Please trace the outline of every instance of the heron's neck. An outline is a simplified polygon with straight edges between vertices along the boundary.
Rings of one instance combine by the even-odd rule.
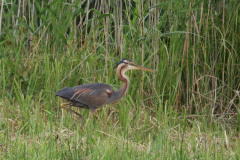
[[[119,97],[118,98],[118,99],[122,98],[127,91],[130,83],[130,81],[128,77],[128,76],[125,75],[125,72],[128,70],[123,67],[121,69],[117,69],[117,75],[120,81],[121,80],[123,83],[122,87],[117,90],[116,92],[117,92]]]
[[[117,68],[117,75],[119,79],[120,80],[124,83],[123,84],[118,90],[114,92],[106,103],[107,104],[113,103],[122,98],[127,91],[130,83],[129,78],[124,74],[128,69],[123,66],[119,66],[119,68]]]
[[[119,94],[119,99],[123,97],[127,91],[129,87],[130,81],[128,77],[129,76],[125,76],[125,81],[123,81],[123,86],[122,84],[121,88],[119,88],[116,92],[120,93]]]

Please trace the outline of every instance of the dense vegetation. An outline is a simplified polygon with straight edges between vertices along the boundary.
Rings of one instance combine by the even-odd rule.
[[[162,0],[136,1],[126,0],[122,1],[58,0],[43,1],[35,0],[1,0],[0,23],[0,159],[152,159],[223,159],[227,158],[240,159],[240,92],[240,26],[240,4],[238,0],[200,0],[186,1],[180,0],[174,1]],[[89,83],[101,82],[110,84],[116,91],[123,83],[117,79],[114,66],[123,58],[127,58],[154,70],[155,74],[139,71],[128,71],[131,84],[128,92],[122,100],[114,104],[99,109],[97,114],[90,122],[85,133],[82,129],[82,121],[75,115],[61,110],[59,106],[62,100],[55,96],[55,92],[66,86],[74,86]],[[75,108],[86,120],[89,111]]]

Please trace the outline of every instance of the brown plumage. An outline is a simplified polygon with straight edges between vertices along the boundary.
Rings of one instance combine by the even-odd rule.
[[[91,84],[86,84],[77,86],[70,88],[64,88],[56,93],[56,96],[58,96],[65,99],[70,102],[69,105],[72,106],[88,109],[95,110],[106,103],[110,98],[112,94],[114,91],[110,85],[102,83],[95,83]]]
[[[98,83],[86,84],[77,86],[70,88],[64,88],[56,93],[55,95],[67,100],[69,103],[62,104],[61,107],[65,109],[73,112],[81,116],[81,115],[74,111],[64,106],[73,106],[88,109],[90,109],[90,113],[89,115],[97,110],[98,108],[107,104],[113,103],[117,101],[122,98],[127,91],[130,83],[129,78],[124,74],[128,70],[138,69],[145,70],[150,72],[154,72],[153,71],[149,69],[139,65],[132,61],[130,60],[124,59],[118,63],[117,68],[117,74],[118,78],[123,82],[123,86],[116,91],[114,91],[110,85],[102,83]]]

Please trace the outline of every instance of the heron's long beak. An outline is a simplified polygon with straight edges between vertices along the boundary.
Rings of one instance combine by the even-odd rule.
[[[150,72],[154,72],[154,71],[143,66],[139,65],[135,66],[138,68],[136,69],[144,70]]]

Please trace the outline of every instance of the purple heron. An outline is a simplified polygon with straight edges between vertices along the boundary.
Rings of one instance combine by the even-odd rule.
[[[116,72],[118,77],[123,83],[122,87],[115,91],[113,89],[110,85],[102,83],[97,83],[85,84],[69,88],[68,87],[64,88],[59,91],[55,93],[55,95],[67,100],[69,102],[61,104],[61,108],[72,112],[76,114],[82,118],[81,114],[78,113],[72,110],[65,106],[73,106],[88,109],[90,110],[88,120],[91,116],[98,108],[108,104],[113,103],[121,99],[127,91],[130,84],[130,82],[129,78],[125,74],[126,71],[131,70],[138,69],[153,72],[153,70],[147,68],[137,64],[133,61],[127,59],[123,59],[118,63]],[[86,122],[85,126],[88,123]]]

